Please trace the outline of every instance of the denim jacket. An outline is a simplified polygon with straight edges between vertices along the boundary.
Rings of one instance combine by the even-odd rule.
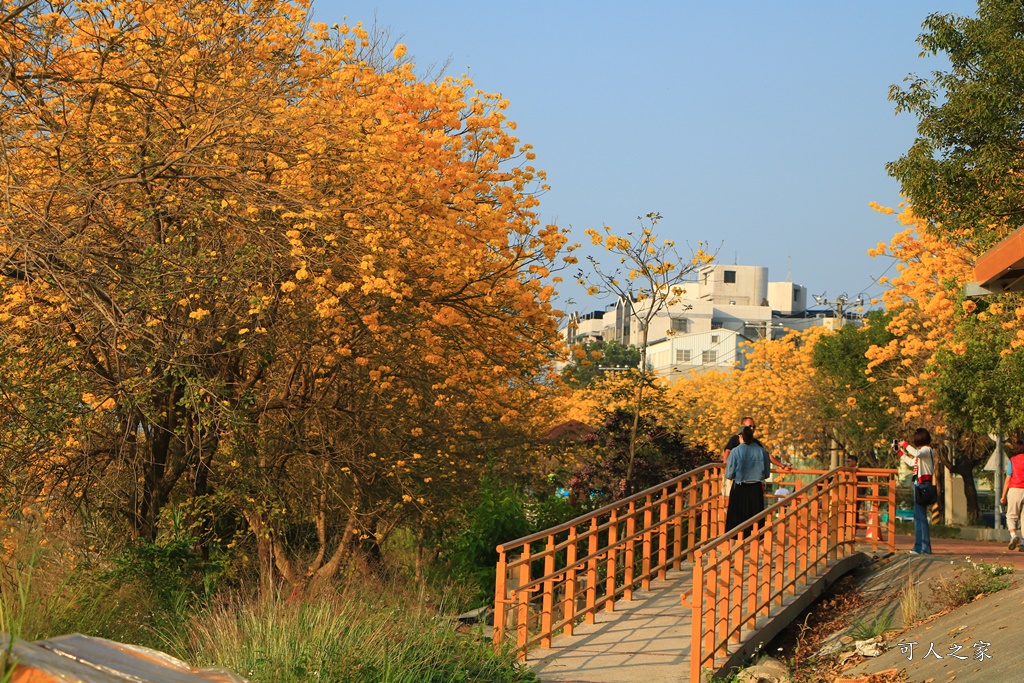
[[[770,461],[767,451],[762,447],[756,444],[741,444],[730,451],[727,462],[725,477],[737,483],[760,481],[766,480],[770,474]]]

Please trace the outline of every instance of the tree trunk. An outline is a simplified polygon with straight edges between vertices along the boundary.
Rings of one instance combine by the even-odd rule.
[[[629,497],[633,492],[633,473],[641,413],[643,406],[643,398],[646,376],[646,359],[649,330],[648,329],[651,317],[649,316],[647,321],[643,322],[640,355],[640,373],[633,423],[631,429],[629,443],[629,459],[627,469],[624,494]]]
[[[253,511],[245,511],[243,514],[256,539],[259,576],[259,591],[261,599],[269,599],[275,595],[276,585],[274,566],[274,556],[271,537],[259,514]]]
[[[638,436],[643,397],[644,381],[643,371],[641,371],[640,383],[638,389],[636,402],[630,434],[628,456],[629,454],[624,493],[626,497],[633,493],[633,473],[636,451],[636,444]]]
[[[977,490],[973,472],[975,464],[972,459],[965,457],[958,457],[956,461],[951,468],[953,472],[961,476],[964,482],[964,492],[966,501],[968,520],[968,524],[977,524],[980,519],[980,514]]]

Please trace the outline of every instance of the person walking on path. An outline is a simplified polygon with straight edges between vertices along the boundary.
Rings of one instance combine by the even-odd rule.
[[[733,482],[726,515],[726,532],[734,529],[764,510],[764,483],[770,474],[770,459],[767,451],[755,441],[752,427],[745,426],[739,436],[740,444],[730,450],[726,466],[725,478]]]
[[[934,492],[934,453],[930,446],[931,436],[927,429],[918,428],[911,437],[911,445],[904,441],[899,444],[901,461],[913,468],[913,475],[915,543],[909,554],[932,554],[930,539],[929,504],[919,503],[920,491],[930,489]]]
[[[1008,549],[1024,552],[1024,547],[1021,536],[1018,532],[1024,507],[1024,440],[1018,437],[1011,444],[1012,455],[1007,465],[1006,477],[1000,502],[1006,506],[1006,513],[1007,525],[1011,534]]]

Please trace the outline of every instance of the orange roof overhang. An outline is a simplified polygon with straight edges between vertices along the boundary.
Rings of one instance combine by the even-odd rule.
[[[977,285],[988,292],[997,293],[1013,291],[1024,291],[1024,228],[1020,228],[977,259],[974,269],[974,274]]]

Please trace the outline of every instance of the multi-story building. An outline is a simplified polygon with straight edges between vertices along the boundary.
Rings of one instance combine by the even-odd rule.
[[[567,341],[570,345],[579,344],[588,341],[603,341],[605,333],[605,323],[604,319],[606,311],[599,310],[583,314],[576,312],[569,314],[569,323],[564,332]]]
[[[684,284],[682,296],[658,313],[650,324],[647,336],[647,360],[649,368],[671,379],[690,371],[722,370],[744,365],[745,357],[742,347],[744,343],[768,337],[777,339],[789,331],[836,322],[832,310],[808,310],[807,305],[807,289],[790,281],[768,282],[768,268],[758,266],[712,264],[700,269],[697,279]],[[572,314],[565,333],[570,344],[587,339],[615,340],[624,345],[640,347],[643,343],[643,331],[639,328],[645,303],[620,299],[605,309],[582,315]]]

